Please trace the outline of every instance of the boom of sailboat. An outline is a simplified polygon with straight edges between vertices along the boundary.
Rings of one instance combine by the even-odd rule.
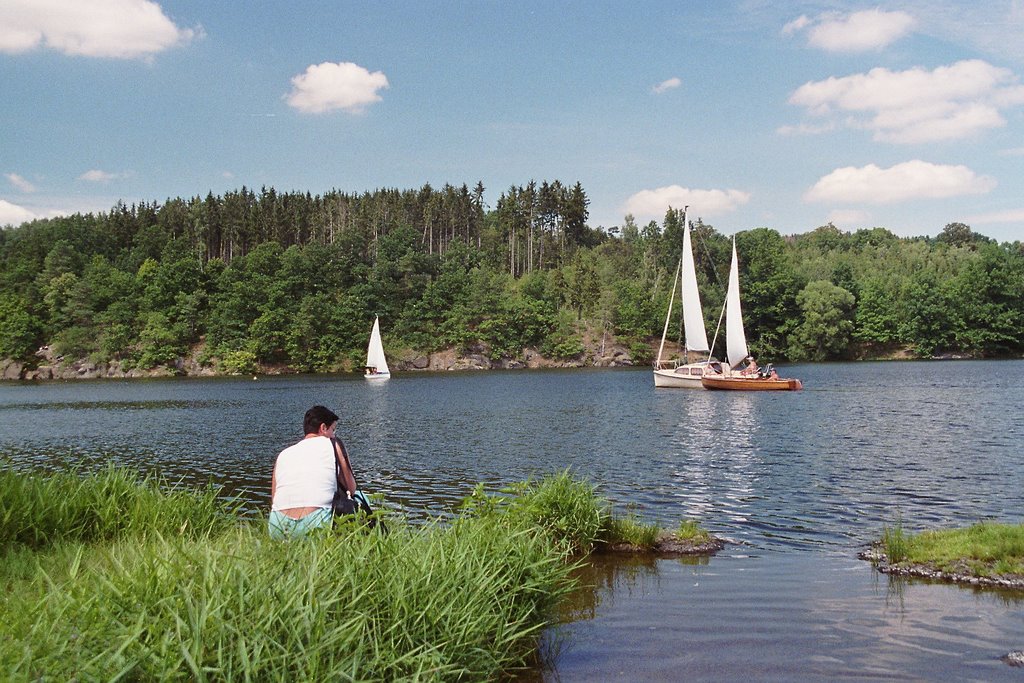
[[[770,364],[765,368],[759,368],[748,352],[741,310],[737,252],[733,237],[732,258],[725,307],[727,365],[712,357],[706,333],[698,289],[692,250],[691,234],[685,206],[683,217],[683,248],[673,287],[660,346],[653,370],[655,387],[700,388],[722,390],[759,391],[798,390],[803,387],[799,379],[780,378]],[[682,359],[663,359],[665,341],[672,314],[677,284],[680,288],[680,298],[685,341]]]

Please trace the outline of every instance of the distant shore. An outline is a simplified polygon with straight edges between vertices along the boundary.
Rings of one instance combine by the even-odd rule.
[[[81,379],[120,379],[177,377],[264,376],[299,374],[305,372],[288,366],[259,364],[247,372],[228,372],[198,361],[198,352],[178,358],[173,364],[146,369],[127,367],[122,361],[95,362],[87,358],[71,359],[57,355],[46,345],[35,354],[39,361],[30,362],[7,359],[0,360],[0,380],[17,381],[61,381]],[[584,351],[571,359],[556,359],[545,356],[535,349],[526,349],[519,357],[492,359],[482,347],[461,354],[455,347],[429,353],[410,350],[399,351],[390,361],[392,372],[428,372],[592,367],[603,368],[648,366],[650,361],[635,359],[626,345],[613,341],[604,343],[598,338],[584,342]],[[852,360],[860,361],[899,360],[919,360],[909,349],[898,347],[865,350]],[[967,354],[945,353],[930,360],[965,360],[975,358]],[[665,355],[670,358],[681,354],[677,345],[666,341]],[[358,373],[360,368],[343,366],[322,374]],[[650,340],[650,357],[656,356],[659,340]]]

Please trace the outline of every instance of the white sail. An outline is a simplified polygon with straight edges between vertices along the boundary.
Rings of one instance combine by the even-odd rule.
[[[730,271],[726,303],[726,330],[727,354],[730,367],[736,368],[749,355],[746,342],[740,304],[740,294],[738,276],[738,262],[734,236],[733,241],[732,261]]]
[[[382,343],[379,326],[379,318],[375,318],[367,350],[366,367],[375,369],[377,375],[389,375],[390,373],[384,353]]]
[[[697,284],[689,224],[684,210],[684,235],[682,261],[682,270],[681,299],[686,349],[690,351],[708,352],[709,348]]]

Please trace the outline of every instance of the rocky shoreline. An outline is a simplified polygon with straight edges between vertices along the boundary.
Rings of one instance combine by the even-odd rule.
[[[413,350],[399,350],[389,360],[393,372],[424,372],[591,367],[604,368],[646,365],[649,359],[635,360],[629,349],[611,336],[587,335],[582,339],[584,351],[571,359],[556,359],[545,356],[536,349],[527,348],[517,357],[492,359],[484,347],[475,347],[464,352],[451,348],[424,354]],[[50,346],[44,346],[34,354],[38,360],[26,361],[0,359],[0,381],[63,381],[81,379],[110,379],[225,376],[238,375],[275,375],[298,374],[302,371],[285,365],[258,365],[250,372],[226,372],[213,365],[200,362],[202,347],[202,342],[193,348],[188,356],[177,358],[172,364],[148,369],[127,368],[122,361],[94,362],[86,358],[72,359],[56,355]],[[908,349],[894,349],[886,347],[859,354],[857,360],[908,360],[913,358]],[[665,341],[665,357],[678,357],[682,352],[676,343]],[[660,340],[647,340],[648,358],[656,356]],[[946,354],[932,359],[937,360],[968,359],[972,356],[960,354]],[[349,366],[338,367],[336,373],[359,373],[361,368]]]
[[[1024,575],[1002,575],[993,577],[979,576],[972,573],[965,563],[961,571],[947,571],[930,564],[896,563],[890,563],[885,553],[878,547],[872,547],[858,554],[858,558],[872,563],[878,571],[891,575],[910,576],[973,586],[1024,590]]]
[[[483,347],[472,348],[466,354],[452,348],[430,353],[420,353],[408,350],[398,352],[390,363],[392,371],[401,372],[425,371],[429,372],[516,369],[599,367],[629,367],[636,364],[627,347],[617,343],[603,343],[598,339],[586,341],[582,354],[568,359],[555,359],[544,356],[535,349],[527,349],[518,357],[492,360]],[[0,380],[48,381],[52,380],[103,379],[228,376],[232,374],[251,374],[219,371],[215,366],[199,363],[199,346],[189,356],[177,358],[173,364],[149,369],[126,368],[121,361],[93,362],[86,358],[72,359],[56,355],[50,346],[44,346],[35,354],[39,361],[27,362],[6,359],[0,360]],[[283,365],[259,365],[252,371],[254,375],[298,374],[299,370]],[[358,372],[359,368],[340,368],[338,372]]]

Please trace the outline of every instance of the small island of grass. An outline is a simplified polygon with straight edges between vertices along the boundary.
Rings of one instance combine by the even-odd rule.
[[[907,534],[900,523],[884,529],[882,538],[869,549],[861,554],[861,558],[871,561],[880,571],[891,574],[913,576],[984,586],[1024,589],[1024,524],[1013,525],[990,522],[982,522],[966,528],[927,531],[917,534]]]
[[[666,555],[697,555],[712,554],[724,547],[724,542],[699,526],[695,520],[683,520],[675,530],[663,529],[656,524],[645,524],[630,515],[624,518],[609,518],[606,533],[599,549],[614,552],[649,552]]]

